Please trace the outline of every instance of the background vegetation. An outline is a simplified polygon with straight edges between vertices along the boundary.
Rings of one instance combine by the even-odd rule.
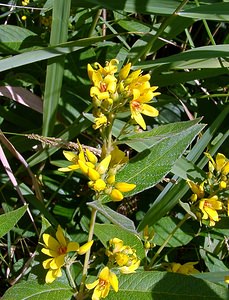
[[[90,207],[85,205],[91,195],[84,177],[77,173],[67,175],[58,171],[57,167],[65,165],[61,148],[68,148],[67,142],[79,139],[81,143],[97,148],[101,145],[101,141],[92,128],[91,101],[89,92],[91,84],[87,74],[87,64],[97,62],[104,66],[106,61],[116,58],[122,63],[132,62],[133,70],[140,69],[151,74],[151,85],[159,86],[160,95],[154,105],[160,112],[157,118],[146,119],[148,131],[159,128],[150,138],[145,137],[143,142],[138,140],[124,141],[122,148],[130,152],[130,156],[150,148],[165,135],[171,137],[161,161],[157,161],[157,151],[147,172],[153,174],[162,161],[168,159],[169,167],[165,180],[159,182],[157,176],[135,195],[131,194],[122,203],[109,203],[107,207],[128,217],[140,233],[147,224],[156,232],[152,255],[160,246],[185,213],[178,200],[187,201],[190,195],[185,181],[188,177],[197,178],[208,162],[202,152],[207,151],[213,155],[219,151],[229,158],[228,143],[228,77],[229,57],[228,42],[229,0],[117,0],[113,1],[97,0],[34,0],[25,5],[18,0],[0,2],[0,89],[1,159],[3,167],[0,172],[1,183],[0,190],[1,207],[0,226],[0,295],[5,299],[26,299],[21,291],[29,284],[26,280],[41,279],[44,273],[36,268],[38,262],[35,256],[40,234],[49,221],[54,227],[59,224],[68,231],[69,235],[80,243],[87,241],[88,224],[90,219]],[[138,299],[180,299],[185,291],[186,299],[204,299],[207,294],[210,299],[229,299],[223,277],[228,274],[228,250],[229,222],[226,216],[215,227],[200,226],[197,221],[192,220],[177,235],[163,251],[161,257],[175,262],[199,261],[196,267],[200,272],[201,282],[195,277],[178,277],[156,272],[151,279],[143,278]],[[45,288],[44,299],[62,298],[72,299],[65,278]],[[178,151],[173,160],[173,148],[168,148],[176,129],[181,142],[190,134],[197,135],[197,139],[190,138],[183,150],[177,146]],[[98,267],[103,259],[100,249],[103,238],[98,225],[96,233],[97,239],[93,249]],[[125,278],[119,278],[123,292],[116,294],[112,291],[107,299],[127,299],[131,294],[126,285]],[[102,206],[97,223],[110,223]],[[117,121],[116,132],[129,116],[124,114]],[[135,273],[136,277],[130,277],[130,291],[132,281],[139,282],[141,274]],[[75,267],[75,278],[80,277],[81,265]],[[171,292],[171,285],[175,294],[166,298],[162,291]],[[195,127],[199,119],[206,126]],[[160,131],[161,125],[169,125],[165,131]],[[41,292],[35,284],[33,294]],[[180,126],[182,121],[191,121]],[[119,176],[127,177],[129,172]]]

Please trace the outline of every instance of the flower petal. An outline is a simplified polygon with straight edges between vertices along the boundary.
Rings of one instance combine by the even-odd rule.
[[[79,249],[79,244],[76,242],[69,242],[67,246],[67,251],[66,252],[78,251]]]
[[[115,273],[111,272],[110,271],[109,277],[109,281],[115,292],[118,292],[118,279]]]
[[[115,184],[115,187],[121,192],[128,192],[134,189],[136,186],[135,184],[131,184],[124,182],[119,182]]]
[[[88,290],[95,288],[95,285],[96,287],[99,283],[99,279],[98,279],[92,283],[87,283],[86,285],[87,289],[90,289]]]
[[[51,258],[47,259],[44,261],[42,263],[44,269],[49,269],[50,268],[50,264],[53,259],[54,258]]]
[[[50,264],[50,268],[52,269],[56,269],[55,270],[60,268],[64,265],[65,261],[65,254],[61,255],[60,255],[54,258]]]
[[[59,244],[57,240],[50,235],[45,233],[42,235],[43,239],[44,242],[47,247],[48,248],[52,250],[56,250],[59,246]]]
[[[56,233],[56,237],[58,241],[61,246],[67,246],[67,242],[62,229],[60,225],[58,225],[57,231]]]
[[[147,104],[142,104],[142,109],[141,113],[148,116],[153,117],[157,117],[159,115],[159,111],[155,108]]]
[[[57,251],[48,249],[47,248],[43,248],[42,247],[41,252],[51,257],[57,257],[59,255]]]
[[[146,129],[146,125],[144,120],[140,112],[138,111],[136,111],[132,110],[131,118],[135,120],[137,124],[139,124],[144,130]]]
[[[89,250],[91,247],[94,241],[92,241],[94,240],[90,241],[81,246],[78,251],[78,254],[82,255],[89,251]]]

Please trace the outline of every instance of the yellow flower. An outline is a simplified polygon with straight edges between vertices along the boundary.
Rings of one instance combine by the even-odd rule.
[[[68,253],[73,251],[79,254],[85,254],[89,250],[92,245],[93,241],[87,243],[80,247],[77,242],[69,242],[67,238],[65,237],[62,229],[59,224],[56,233],[56,239],[50,235],[45,233],[42,235],[45,247],[40,250],[44,253],[52,258],[47,259],[43,261],[43,265],[44,269],[49,269],[46,275],[45,279],[46,283],[51,283],[58,277],[62,275],[61,269],[65,264],[65,258]]]
[[[224,279],[225,283],[229,284],[229,276],[225,276]]]
[[[193,194],[191,198],[191,199],[194,203],[197,199],[202,199],[204,196],[204,184],[205,182],[200,183],[202,184],[197,184],[190,180],[187,180],[187,182],[193,193]]]
[[[202,213],[203,213],[202,218],[202,219],[206,220],[209,219],[210,221],[210,226],[214,226],[215,224],[215,222],[219,221],[219,218],[217,210],[222,210],[223,206],[222,202],[220,201],[218,201],[218,196],[215,195],[210,198],[205,198],[201,199],[199,203],[199,207]]]
[[[111,189],[110,195],[113,201],[121,201],[124,197],[122,193],[124,192],[128,192],[134,189],[136,186],[135,184],[131,184],[124,182],[117,182],[119,183],[115,183],[114,188]]]
[[[120,80],[125,80],[129,74],[131,66],[131,63],[126,64],[121,70],[120,69],[119,76]]]
[[[66,159],[72,163],[71,165],[70,163],[70,165],[66,167],[61,168],[57,169],[62,172],[68,172],[73,171],[79,169],[78,158],[79,160],[78,154],[77,156],[74,152],[68,151],[63,151],[63,153]]]
[[[114,238],[109,241],[109,248],[106,252],[107,255],[112,263],[116,263],[121,273],[126,274],[134,273],[139,266],[140,265],[140,261],[137,256],[136,254],[136,250],[129,246],[124,245],[122,240],[117,238]]]
[[[27,6],[30,2],[30,0],[24,0],[23,2],[22,0],[22,4],[23,6]]]
[[[117,169],[122,166],[122,165],[127,163],[129,159],[126,155],[125,152],[121,151],[117,146],[115,146],[111,153],[111,156],[110,167],[113,168]]]
[[[109,293],[111,285],[115,292],[118,292],[118,280],[116,274],[110,271],[111,270],[107,267],[104,267],[101,271],[97,280],[92,283],[90,283],[86,284],[87,289],[92,290],[90,289],[94,289],[92,297],[92,300],[98,300],[101,298],[106,298]]]
[[[214,169],[221,174],[227,176],[229,172],[229,160],[221,153],[217,153],[215,161],[209,153],[205,153],[205,154],[208,158],[210,161],[212,165],[213,166],[209,168],[212,169]]]
[[[106,126],[108,122],[107,118],[102,112],[99,116],[94,119],[94,123],[95,123],[93,126],[93,127],[95,130],[103,126]]]
[[[146,103],[150,102],[154,96],[155,96],[161,93],[152,93],[154,92],[152,91],[157,89],[157,87],[153,87],[142,91],[142,95],[140,90],[138,89],[133,89],[133,98],[130,102],[130,104],[131,118],[135,120],[144,130],[146,129],[146,125],[144,120],[142,116],[142,114],[152,117],[157,117],[159,113],[157,109],[147,104]]]
[[[169,272],[179,273],[187,275],[192,274],[196,274],[200,272],[198,270],[194,268],[194,265],[198,264],[198,262],[188,262],[182,265],[179,263],[174,263],[176,262],[167,264],[166,269]]]

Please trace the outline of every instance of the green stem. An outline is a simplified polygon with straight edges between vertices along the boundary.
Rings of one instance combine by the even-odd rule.
[[[177,17],[178,12],[187,4],[189,0],[183,0],[172,14],[163,22],[161,24],[157,32],[152,38],[151,40],[140,52],[132,61],[132,65],[134,65],[139,59],[144,60],[152,47],[152,46],[157,39],[161,36],[167,27],[174,18]]]
[[[71,273],[70,267],[71,269],[71,264],[67,264],[66,267],[66,271],[67,277],[71,286],[74,290],[76,292],[77,292],[77,288]]]
[[[88,37],[91,37],[92,36],[98,21],[100,16],[102,12],[102,9],[99,9],[96,13],[95,17],[93,19],[91,26],[89,30]]]
[[[89,251],[85,254],[85,258],[84,263],[82,274],[82,279],[80,285],[79,293],[77,295],[76,299],[78,299],[79,300],[84,298],[83,296],[85,284],[87,273],[88,268],[89,264],[90,254],[91,252],[89,248]],[[88,237],[88,242],[92,241],[94,232],[94,229],[96,217],[97,209],[93,208],[92,209],[91,216],[91,220],[90,225]]]
[[[214,38],[213,36],[206,20],[204,19],[202,19],[204,26],[208,35],[210,41],[212,45],[216,45],[215,40],[214,42]],[[199,7],[200,5],[198,0],[195,0],[196,5]]]
[[[189,214],[186,214],[176,226],[173,230],[168,236],[167,238],[157,251],[153,257],[148,267],[149,268],[151,268],[162,251],[166,246],[169,241],[173,236],[177,230],[178,229],[179,229],[190,216]]]

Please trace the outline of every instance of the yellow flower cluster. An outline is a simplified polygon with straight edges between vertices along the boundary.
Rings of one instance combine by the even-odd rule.
[[[140,264],[140,260],[137,256],[136,254],[136,250],[130,247],[131,246],[126,246],[122,240],[117,238],[114,238],[109,241],[109,249],[107,249],[106,253],[109,258],[109,262],[114,265],[117,265],[121,273],[126,274],[134,273],[139,266]]]
[[[66,238],[60,225],[58,225],[56,235],[56,239],[49,234],[44,233],[42,236],[44,243],[44,248],[41,249],[42,252],[50,257],[44,261],[43,260],[43,265],[44,269],[48,269],[45,279],[46,283],[51,283],[57,278],[62,276],[62,272],[61,268],[65,265],[67,256],[69,252],[75,252],[75,254],[83,255],[92,247],[93,241],[88,242],[80,247],[77,242],[71,242]]]
[[[25,0],[21,2],[23,6],[27,6],[30,2],[30,0]]]
[[[198,264],[198,262],[188,262],[182,265],[183,264],[172,262],[174,263],[165,263],[164,266],[167,271],[170,272],[178,273],[188,275],[192,274],[196,274],[200,272],[196,269],[195,269],[194,265]]]
[[[59,171],[66,172],[77,170],[79,169],[89,179],[88,186],[98,194],[96,195],[101,195],[101,193],[109,194],[113,201],[120,201],[124,198],[123,193],[128,192],[134,189],[137,185],[124,182],[116,182],[116,173],[120,166],[127,162],[129,160],[122,151],[116,146],[113,151],[99,162],[98,163],[98,159],[94,153],[87,149],[84,151],[81,145],[79,145],[79,154],[69,151],[64,151],[64,156],[72,163],[67,167],[63,168],[59,168]]]
[[[189,180],[187,182],[193,193],[191,197],[192,207],[193,210],[199,218],[199,213],[201,214],[200,218],[203,220],[209,220],[209,225],[214,226],[220,219],[217,211],[226,211],[229,216],[229,199],[228,194],[229,180],[228,176],[229,172],[229,160],[221,153],[217,153],[215,161],[209,153],[205,153],[209,160],[208,168],[209,170],[207,174],[206,173],[206,178],[203,182],[199,184]]]
[[[160,95],[160,93],[156,92],[157,86],[150,87],[150,74],[142,75],[142,71],[140,69],[130,73],[131,63],[126,64],[119,72],[117,76],[119,60],[113,59],[109,62],[107,62],[105,67],[102,67],[99,63],[95,63],[93,68],[89,63],[88,66],[88,75],[93,85],[90,90],[90,95],[93,100],[93,104],[94,108],[93,112],[94,118],[94,129],[102,128],[112,124],[114,117],[116,113],[126,109],[128,107],[131,113],[131,118],[145,130],[146,126],[145,122],[142,116],[142,114],[152,117],[156,117],[159,113],[158,110],[148,104],[152,101],[155,96]]]
[[[140,261],[137,256],[135,250],[129,246],[124,245],[123,240],[116,238],[114,238],[109,241],[109,248],[106,252],[109,258],[109,263],[108,261],[109,266],[116,267],[118,266],[118,268],[122,274],[127,274],[134,273],[139,266],[140,265]],[[99,274],[98,279],[91,283],[87,283],[86,286],[88,290],[94,289],[91,300],[97,300],[107,297],[111,287],[113,288],[115,292],[118,292],[119,286],[118,279],[115,273],[111,271],[109,267],[105,266]]]

